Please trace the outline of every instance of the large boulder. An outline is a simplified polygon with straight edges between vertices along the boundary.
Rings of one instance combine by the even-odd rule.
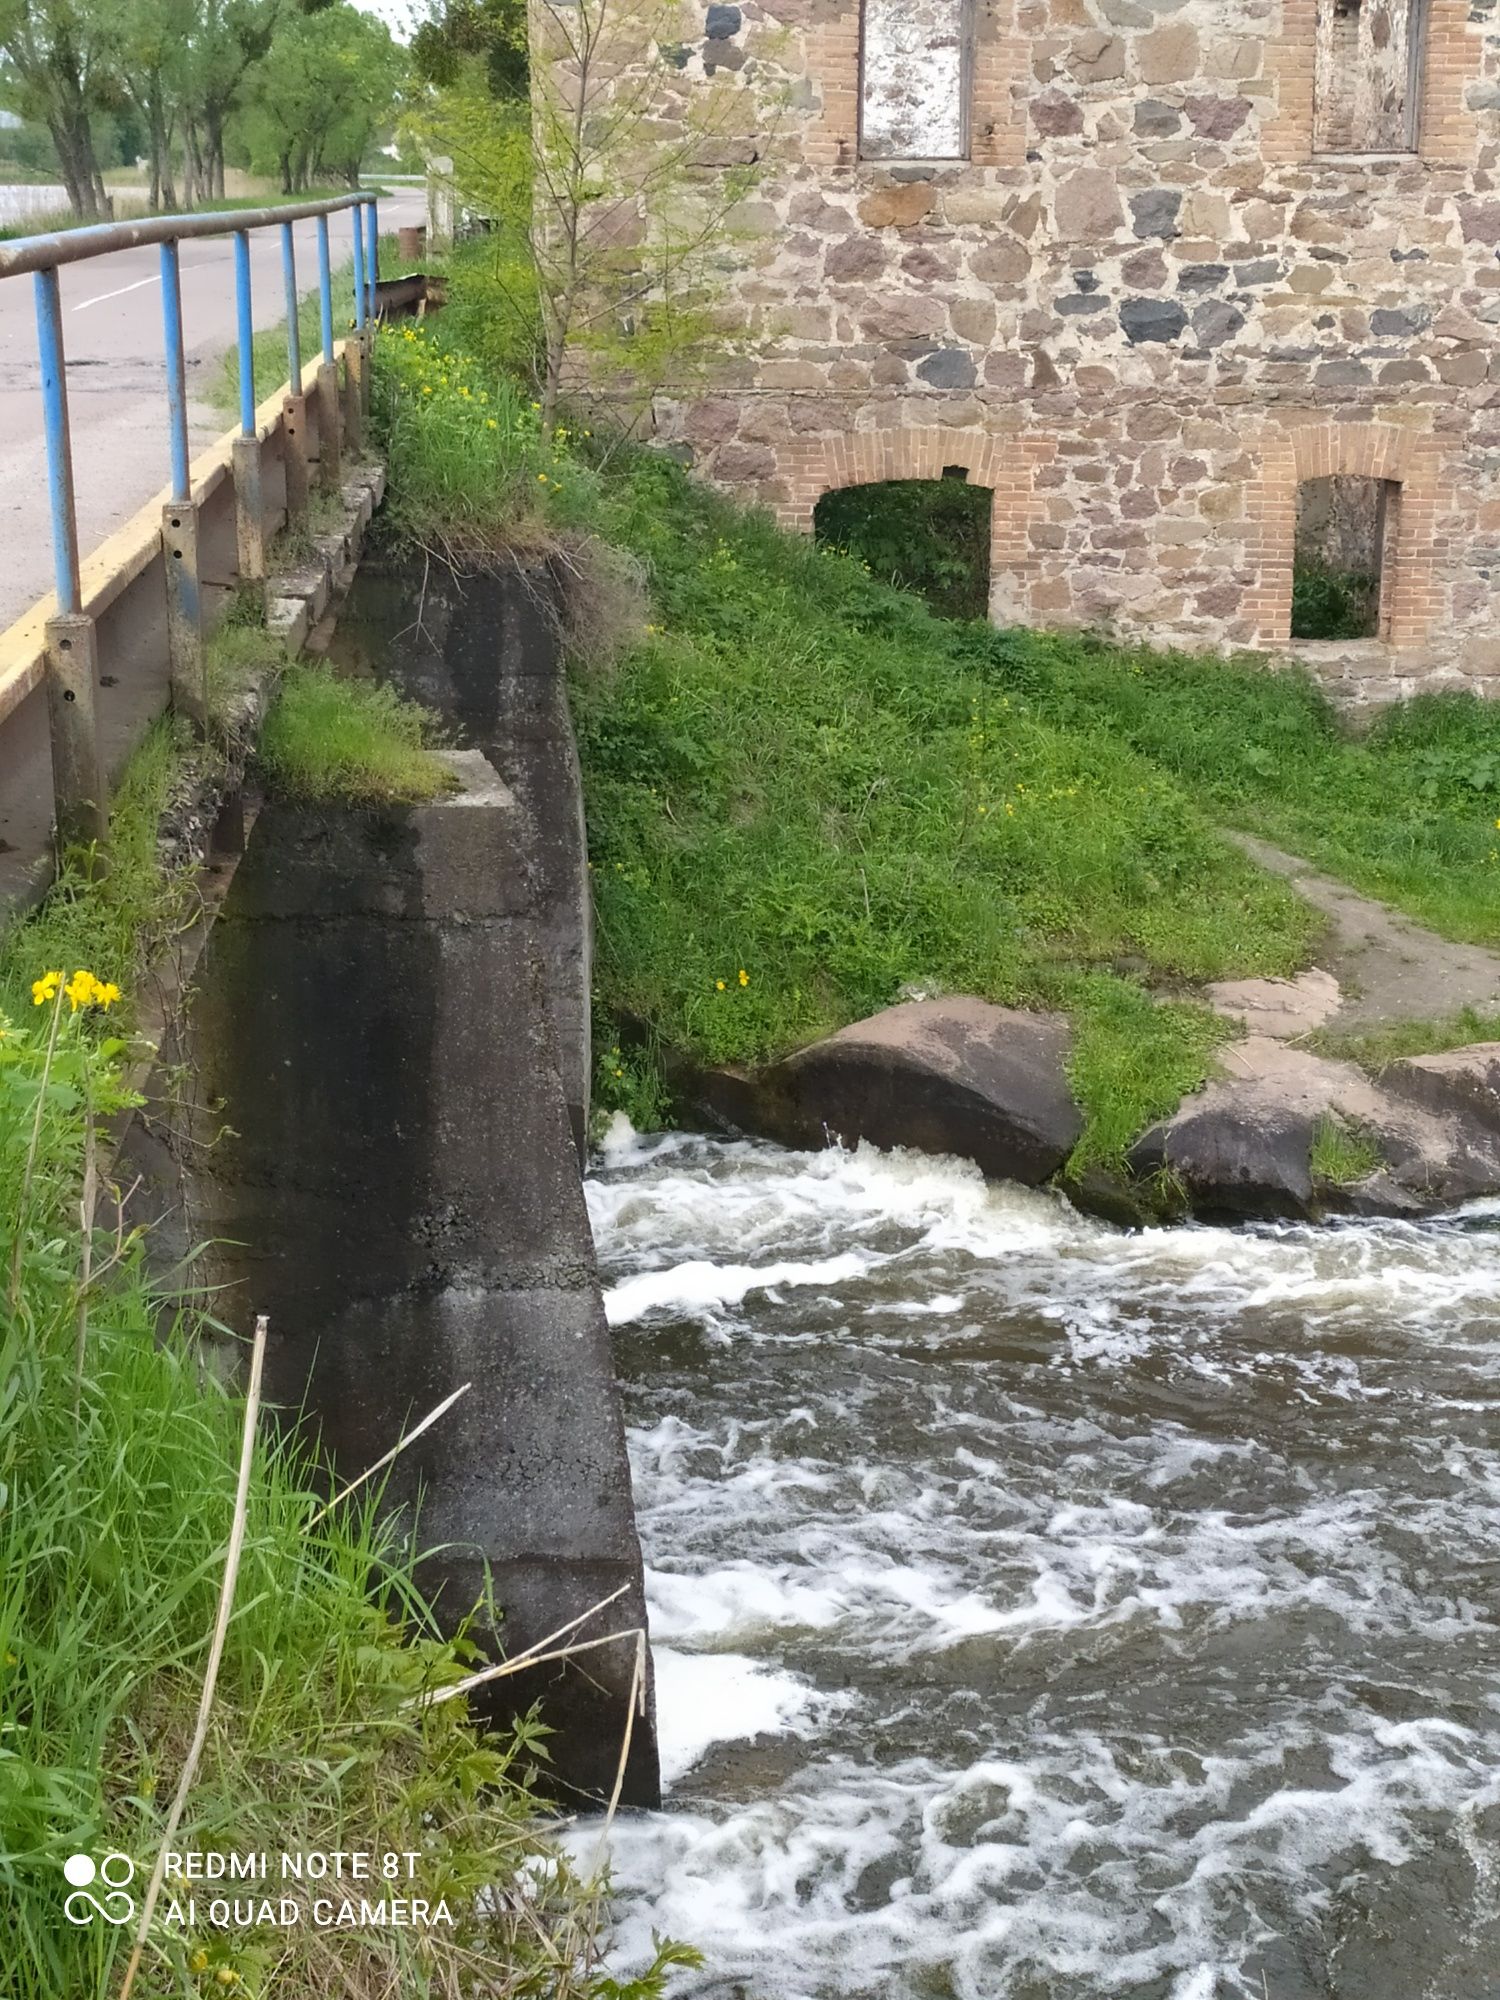
[[[860,1021],[760,1072],[711,1070],[678,1080],[703,1112],[732,1125],[797,1147],[859,1142],[969,1158],[989,1177],[1036,1186],[1059,1171],[1083,1128],[1065,1076],[1070,1031],[1063,1016],[1005,1009],[974,998],[956,997],[904,1003]]]
[[[1251,1035],[1222,1054],[1226,1074],[1183,1102],[1173,1116],[1150,1129],[1131,1152],[1130,1165],[1138,1175],[1169,1171],[1194,1214],[1229,1217],[1304,1217],[1339,1209],[1370,1214],[1414,1214],[1444,1207],[1500,1186],[1500,1119],[1487,1131],[1468,1115],[1457,1095],[1442,1103],[1435,1085],[1427,1102],[1411,1086],[1403,1093],[1347,1062],[1322,1058],[1266,1036]],[[1319,1130],[1329,1121],[1371,1143],[1381,1162],[1368,1175],[1349,1183],[1331,1183],[1313,1171]],[[1413,1070],[1444,1059],[1421,1058],[1399,1068]]]

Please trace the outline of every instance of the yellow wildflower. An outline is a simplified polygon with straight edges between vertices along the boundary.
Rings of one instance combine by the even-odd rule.
[[[117,984],[110,982],[96,983],[96,989],[93,997],[96,1005],[106,1010],[121,998],[121,991]]]
[[[719,979],[715,982],[717,991],[722,992],[726,990],[726,983],[723,979]]]
[[[193,1955],[190,1961],[190,1969],[195,1973],[200,1973],[206,1969],[208,1964],[208,1954],[200,1947]]]
[[[498,427],[495,419],[491,418],[486,420],[487,422],[487,428],[493,431]]]
[[[59,971],[48,971],[31,985],[34,1005],[40,1006],[52,1000],[55,996],[63,974]]]
[[[744,968],[740,968],[738,972],[738,983],[743,988],[748,986],[749,982],[749,974]]]
[[[422,386],[422,394],[430,396],[432,392],[431,385],[424,383]]]
[[[548,476],[542,473],[538,475],[538,482],[544,484],[548,483]]]
[[[98,983],[91,972],[81,968],[76,970],[64,990],[72,1011],[76,1012],[80,1006],[89,1004],[93,1001]]]

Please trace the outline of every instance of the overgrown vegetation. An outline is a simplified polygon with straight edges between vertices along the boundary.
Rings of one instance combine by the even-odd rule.
[[[992,496],[988,488],[970,485],[961,477],[938,480],[900,480],[839,489],[822,496],[814,513],[817,540],[857,558],[881,581],[916,592],[941,616],[978,620],[987,616]]]
[[[261,735],[258,757],[269,784],[278,794],[302,800],[333,800],[351,803],[419,803],[452,788],[451,773],[433,753],[434,729],[432,713],[380,684],[340,677],[321,664],[295,662],[287,666]]]
[[[1311,1144],[1309,1166],[1314,1179],[1336,1186],[1351,1186],[1370,1177],[1383,1163],[1379,1146],[1370,1134],[1331,1114],[1318,1121]]]
[[[7,1901],[4,1990],[11,2000],[102,2000],[117,1993],[134,1928],[65,1921],[65,1857],[119,1851],[134,1861],[137,1898],[156,1858],[188,1746],[230,1534],[244,1406],[204,1363],[205,1301],[152,1284],[140,1234],[117,1223],[104,1141],[109,1117],[126,1106],[130,984],[191,907],[191,887],[160,867],[154,835],[178,762],[165,725],[135,758],[117,794],[110,871],[71,866],[46,904],[0,943],[0,1693],[0,1875]],[[251,1466],[243,1556],[207,1743],[174,1845],[239,1852],[364,1850],[418,1855],[414,1878],[371,1891],[445,1903],[452,1922],[424,1928],[323,1928],[307,1918],[285,1928],[212,1929],[206,1920],[154,1924],[135,1995],[146,2000],[230,1991],[263,2000],[274,1994],[556,1996],[556,2000],[657,2000],[668,1968],[692,1956],[669,1944],[644,1979],[620,1985],[599,1972],[601,1889],[576,1877],[545,1840],[545,1816],[532,1787],[547,1744],[535,1720],[499,1740],[471,1728],[462,1699],[424,1702],[473,1667],[472,1647],[442,1640],[413,1580],[417,1546],[392,1534],[375,1490],[322,1509],[330,1478],[303,1438],[262,1421]]]
[[[607,672],[581,673],[575,693],[599,916],[599,978],[606,1015],[645,1025],[645,1043],[600,1063],[599,1100],[607,1107],[656,1103],[652,1039],[716,1062],[759,1062],[918,989],[1067,1008],[1075,1020],[1074,1084],[1089,1121],[1073,1167],[1118,1160],[1135,1134],[1210,1074],[1225,1030],[1194,997],[1203,980],[1290,971],[1306,960],[1319,920],[1222,837],[1223,825],[1259,831],[1458,938],[1500,940],[1500,711],[1463,696],[1426,697],[1386,714],[1365,738],[1352,737],[1305,672],[1123,647],[1089,635],[1029,633],[940,618],[848,557],[816,547],[696,484],[660,455],[599,451],[585,432],[544,437],[535,405],[469,355],[438,325],[381,339],[376,400],[400,509],[396,530],[433,545],[456,534],[469,556],[511,538],[621,549],[648,580],[650,608]]]
[[[1321,563],[1302,561],[1294,569],[1290,631],[1294,639],[1317,641],[1351,640],[1374,636],[1377,628],[1379,578],[1364,572],[1333,569]]]

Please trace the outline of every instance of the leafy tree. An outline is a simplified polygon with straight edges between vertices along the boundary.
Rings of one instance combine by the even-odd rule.
[[[197,10],[196,0],[122,0],[118,47],[120,85],[144,123],[150,172],[150,206],[155,209],[176,207],[174,143],[187,76],[187,55]]]
[[[96,220],[109,212],[92,130],[92,117],[117,98],[118,25],[113,9],[89,0],[0,0],[0,76],[10,100],[21,115],[44,123],[51,136],[71,206],[80,217]]]
[[[291,194],[334,172],[356,185],[360,164],[392,106],[401,71],[401,55],[383,22],[348,5],[334,5],[312,15],[294,15],[277,29],[267,53],[253,71],[244,123],[253,168],[278,172],[284,192]]]
[[[536,0],[530,15],[530,92],[516,81],[513,0],[454,0],[417,51],[417,68],[436,83],[416,117],[430,156],[451,158],[455,192],[501,239],[495,271],[520,274],[515,310],[537,322],[543,426],[551,432],[564,386],[582,392],[603,381],[613,402],[644,411],[665,380],[697,366],[724,337],[715,307],[719,292],[718,257],[735,227],[735,211],[758,177],[767,136],[758,129],[766,108],[750,90],[725,81],[684,83],[676,61],[679,10],[670,4],[646,14],[622,0]],[[664,130],[656,110],[669,95],[682,102],[676,125]]]

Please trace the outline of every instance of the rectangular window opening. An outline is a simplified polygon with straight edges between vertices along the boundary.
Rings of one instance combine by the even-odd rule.
[[[1313,150],[1315,154],[1391,153],[1417,150],[1427,0],[1317,0]]]
[[[860,112],[860,156],[874,161],[965,159],[969,149],[968,109],[972,48],[972,0],[863,0],[861,32]]]
[[[1304,481],[1297,490],[1291,631],[1293,640],[1336,642],[1390,638],[1393,560],[1400,495],[1399,483],[1366,477],[1339,475]]]

